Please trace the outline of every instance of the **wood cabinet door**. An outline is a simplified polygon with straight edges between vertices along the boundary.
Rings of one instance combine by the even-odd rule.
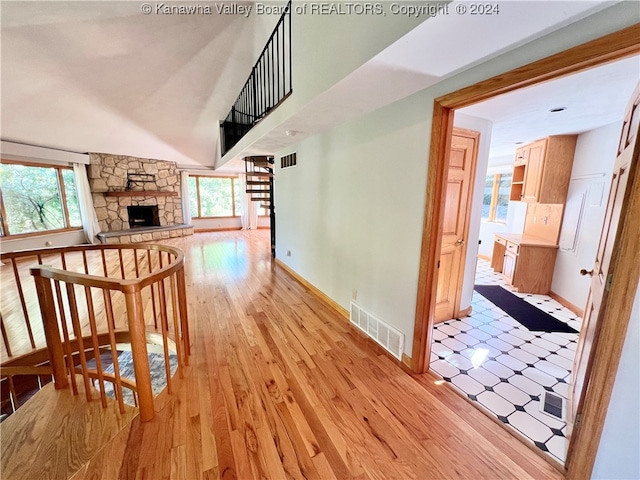
[[[516,166],[525,165],[528,157],[528,151],[529,151],[528,147],[521,147],[516,150],[515,160],[514,161],[514,166]]]
[[[517,255],[511,252],[506,251],[504,255],[503,272],[502,272],[505,279],[509,284],[513,283],[515,272],[517,259]]]
[[[528,149],[528,154],[526,162],[526,166],[524,183],[522,196],[522,200],[528,202],[537,202],[542,176],[542,171],[544,167],[544,157],[546,144],[546,140],[540,140],[530,145]]]

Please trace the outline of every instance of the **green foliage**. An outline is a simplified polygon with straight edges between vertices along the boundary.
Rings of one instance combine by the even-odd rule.
[[[64,184],[67,207],[69,218],[69,226],[74,227],[82,227],[79,204],[77,194],[75,183],[75,178],[73,170],[63,169],[62,174]]]
[[[204,177],[202,176],[197,178],[193,177],[189,177],[189,185],[190,207],[192,217],[198,217],[198,186],[200,197],[200,217],[228,217],[241,215],[241,194],[239,182],[237,178],[215,177]]]
[[[9,232],[4,233],[17,234],[66,228],[66,224],[62,207],[56,168],[37,167],[14,164],[0,164],[0,180],[1,190]],[[78,204],[72,170],[63,170],[64,183],[67,187],[67,201],[72,226],[81,226]]]

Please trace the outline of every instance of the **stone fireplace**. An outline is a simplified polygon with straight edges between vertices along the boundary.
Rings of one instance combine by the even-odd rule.
[[[103,243],[122,243],[148,241],[193,234],[193,226],[183,223],[180,181],[180,174],[174,162],[146,159],[126,156],[90,153],[89,180],[95,209],[102,232],[98,236]]]

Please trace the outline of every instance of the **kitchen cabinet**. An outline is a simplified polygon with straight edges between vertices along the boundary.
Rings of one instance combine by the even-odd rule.
[[[518,292],[527,293],[546,294],[550,291],[558,246],[552,242],[538,238],[520,234],[505,234],[494,234],[495,238],[491,264],[495,271],[501,272],[506,282],[513,286]]]
[[[510,200],[534,203],[557,204],[565,203],[569,184],[575,150],[577,135],[559,135],[545,138],[521,147],[516,150],[510,196]]]

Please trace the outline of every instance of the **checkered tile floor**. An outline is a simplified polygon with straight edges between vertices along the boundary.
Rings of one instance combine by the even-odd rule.
[[[479,294],[474,291],[471,316],[439,323],[434,329],[431,359],[431,369],[505,424],[515,429],[556,460],[564,463],[567,443],[565,422],[541,412],[540,405],[544,391],[554,392],[568,400],[568,385],[579,334],[537,332],[529,330]],[[476,284],[501,285],[523,299],[579,331],[582,319],[546,295],[519,294],[506,285],[501,275],[493,272],[487,261],[479,260],[476,275]]]

